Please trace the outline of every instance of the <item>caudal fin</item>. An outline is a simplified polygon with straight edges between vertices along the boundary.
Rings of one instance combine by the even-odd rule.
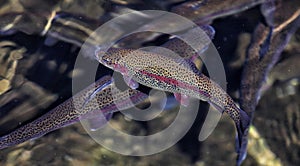
[[[240,110],[240,124],[236,124],[237,129],[236,142],[236,151],[238,155],[237,156],[236,166],[240,166],[242,162],[243,162],[246,157],[247,153],[248,136],[248,132],[250,124],[250,120],[251,120],[248,114],[242,110]]]

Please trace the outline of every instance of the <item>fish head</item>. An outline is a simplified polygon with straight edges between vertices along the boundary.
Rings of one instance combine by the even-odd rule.
[[[109,50],[105,52],[101,51],[101,50],[96,53],[99,62],[107,67],[116,71],[118,71],[124,74],[127,70],[127,62],[125,57],[129,55],[134,50],[130,49],[110,48]]]

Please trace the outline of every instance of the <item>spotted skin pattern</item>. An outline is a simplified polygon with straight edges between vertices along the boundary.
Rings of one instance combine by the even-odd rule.
[[[0,137],[0,149],[1,149],[19,144],[31,139],[34,139],[43,136],[43,135],[52,131],[78,122],[82,119],[88,118],[92,116],[99,115],[100,110],[104,115],[110,113],[116,112],[120,109],[125,109],[130,108],[132,104],[136,104],[141,102],[145,100],[148,96],[145,94],[136,90],[130,89],[122,92],[120,91],[116,91],[114,84],[110,84],[94,95],[96,96],[92,98],[87,103],[86,101],[89,97],[97,88],[111,80],[111,76],[104,76],[96,82],[66,101],[61,104],[49,112],[37,119],[32,122],[25,125],[4,136]],[[119,103],[117,107],[115,103]]]
[[[173,38],[168,41],[162,45],[161,46],[171,50],[173,51],[183,58],[190,58],[194,56],[200,55],[202,53],[207,50],[215,34],[215,32],[214,28],[208,25],[204,25],[199,28],[203,31],[203,35],[196,35],[194,34],[198,34],[200,30],[199,29],[191,30],[189,31],[192,33],[188,33],[182,36],[184,37],[184,38],[196,43],[197,42],[198,44],[193,46],[178,38]]]
[[[237,136],[238,146],[240,146],[241,138],[246,126],[249,124],[249,118],[247,114],[236,105],[232,99],[220,86],[198,71],[192,63],[188,63],[188,61],[183,59],[172,57],[168,55],[167,56],[147,51],[130,49],[112,48],[105,53],[99,51],[97,56],[99,61],[106,66],[125,75],[146,86],[160,90],[183,94],[192,97],[205,101],[212,105],[222,113],[225,111],[235,122],[238,134]]]

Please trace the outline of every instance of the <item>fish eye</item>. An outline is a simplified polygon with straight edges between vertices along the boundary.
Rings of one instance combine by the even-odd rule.
[[[102,62],[107,63],[111,62],[110,61],[110,59],[104,56],[101,58]]]
[[[105,56],[107,57],[103,57],[102,60],[102,62],[110,66],[113,64],[113,61],[111,57]]]

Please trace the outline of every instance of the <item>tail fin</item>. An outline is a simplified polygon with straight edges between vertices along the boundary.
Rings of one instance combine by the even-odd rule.
[[[0,137],[0,149],[6,148],[6,145],[4,141],[4,136],[2,137]]]
[[[242,110],[240,110],[240,124],[236,124],[237,129],[236,142],[236,151],[238,154],[237,158],[237,162],[236,165],[239,166],[240,166],[242,162],[243,162],[246,157],[247,153],[247,148],[248,140],[247,135],[248,137],[248,132],[250,124],[250,120],[251,120],[248,114]]]

